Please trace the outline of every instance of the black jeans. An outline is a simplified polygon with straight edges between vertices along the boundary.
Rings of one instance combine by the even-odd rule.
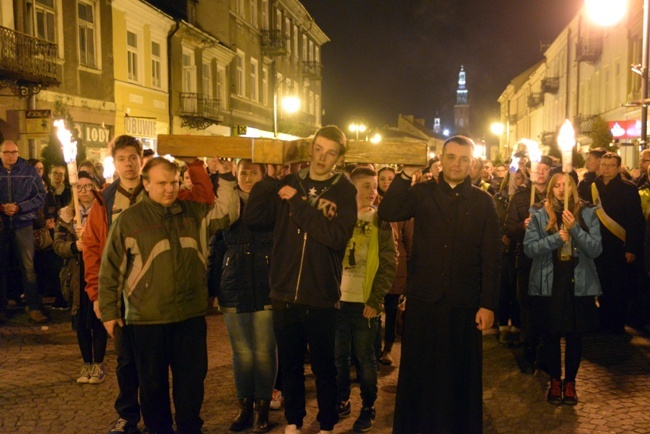
[[[548,373],[551,378],[562,379],[561,354],[561,340],[562,334],[548,331],[543,331],[542,336],[544,344],[544,354],[546,361]],[[568,332],[564,334],[566,343],[565,348],[565,380],[574,382],[578,371],[582,356],[582,334],[574,332]]]
[[[136,361],[140,378],[141,405],[144,422],[148,429],[158,434],[173,434],[171,409],[169,393],[169,368],[171,368],[173,385],[173,395],[176,425],[181,434],[200,434],[203,421],[200,416],[204,395],[204,382],[207,372],[207,326],[205,317],[201,316],[174,323],[150,325],[131,325]]]
[[[316,378],[317,396],[319,410],[317,418],[321,430],[331,430],[338,421],[337,405],[337,392],[335,356],[336,309],[311,308],[307,306],[273,301],[274,321],[274,330],[278,347],[278,354],[283,377],[283,395],[287,422],[302,427],[305,414],[305,384],[304,369],[306,342],[309,342],[312,370]]]
[[[135,362],[133,344],[131,333],[131,326],[120,327],[116,326],[114,329],[114,344],[117,357],[116,375],[119,388],[119,393],[115,403],[115,408],[120,418],[127,420],[130,425],[136,425],[140,420],[140,406],[138,400],[138,392],[139,384],[137,367]]]

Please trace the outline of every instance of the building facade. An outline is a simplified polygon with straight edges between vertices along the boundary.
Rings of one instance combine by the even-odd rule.
[[[641,61],[643,0],[631,0],[627,18],[620,23],[608,28],[601,28],[590,22],[584,7],[544,52],[544,60],[525,71],[511,81],[498,99],[501,109],[501,119],[506,128],[500,139],[501,154],[508,157],[519,139],[526,138],[533,139],[548,147],[556,142],[558,132],[565,119],[572,121],[582,152],[586,152],[591,142],[589,135],[593,120],[600,116],[613,127],[618,124],[629,126],[623,133],[613,136],[619,141],[621,154],[627,167],[635,167],[638,161],[638,143],[641,113],[640,106],[633,103],[641,98],[641,76],[633,72],[628,65],[638,65]]]

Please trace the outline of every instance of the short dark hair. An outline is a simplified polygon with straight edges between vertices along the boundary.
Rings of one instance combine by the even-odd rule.
[[[602,158],[607,152],[604,148],[600,147],[598,147],[589,150],[588,155],[591,155],[597,158]]]
[[[456,135],[447,139],[443,144],[443,155],[445,151],[445,149],[449,143],[455,143],[464,146],[470,146],[473,154],[475,146],[474,142],[468,137],[460,135]]]
[[[261,163],[255,163],[250,159],[240,159],[237,163],[236,167],[238,171],[241,164],[250,164],[259,166],[260,170],[260,171],[264,176],[266,173],[266,165]]]
[[[378,173],[374,170],[370,168],[366,167],[358,167],[354,169],[350,175],[350,180],[354,181],[359,178],[364,177],[376,177]]]
[[[142,179],[149,181],[149,171],[155,167],[159,166],[163,166],[164,169],[171,172],[179,173],[180,169],[178,165],[162,157],[156,157],[147,162],[147,163],[142,170]]]
[[[312,141],[312,145],[314,144],[317,138],[321,136],[327,139],[334,141],[339,144],[339,156],[343,156],[346,151],[346,146],[347,140],[345,135],[343,131],[338,127],[334,125],[328,125],[320,129],[315,133]]]
[[[143,152],[143,158],[146,157],[154,156],[155,155],[155,151],[152,149],[144,149]]]
[[[611,152],[606,152],[603,156],[602,154],[602,159],[615,159],[617,163],[617,166],[620,167],[622,163],[622,159],[621,158],[617,153]]]
[[[138,155],[143,159],[143,146],[141,142],[136,138],[132,136],[128,135],[121,135],[114,139],[113,144],[111,150],[111,155],[115,158],[115,152],[119,150],[128,147],[134,147]]]

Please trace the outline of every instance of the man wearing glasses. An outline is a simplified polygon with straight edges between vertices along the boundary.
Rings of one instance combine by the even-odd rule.
[[[13,141],[5,140],[0,147],[0,156],[2,163],[0,167],[0,215],[5,229],[4,236],[0,242],[2,253],[1,266],[5,267],[8,262],[8,246],[13,244],[14,254],[19,259],[25,297],[27,314],[32,321],[39,323],[49,321],[40,309],[40,302],[34,265],[34,241],[33,224],[38,210],[44,205],[45,191],[41,177],[35,168],[28,164],[26,160],[18,156],[18,147]],[[6,304],[6,286],[3,285],[0,295],[0,311],[4,311]]]

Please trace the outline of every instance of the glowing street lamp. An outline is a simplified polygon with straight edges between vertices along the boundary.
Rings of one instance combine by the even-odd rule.
[[[367,131],[367,127],[365,124],[361,123],[351,123],[349,127],[350,131],[355,133],[356,135],[356,140],[359,140],[359,132],[363,133]]]
[[[504,132],[505,130],[505,126],[500,122],[493,122],[490,126],[490,130],[493,134],[497,136],[501,136]]]
[[[627,0],[585,0],[585,4],[588,15],[591,21],[600,26],[608,27],[616,24],[622,19],[627,11]]]
[[[370,138],[370,142],[374,144],[377,144],[381,142],[382,138],[382,137],[379,133],[376,133]]]

